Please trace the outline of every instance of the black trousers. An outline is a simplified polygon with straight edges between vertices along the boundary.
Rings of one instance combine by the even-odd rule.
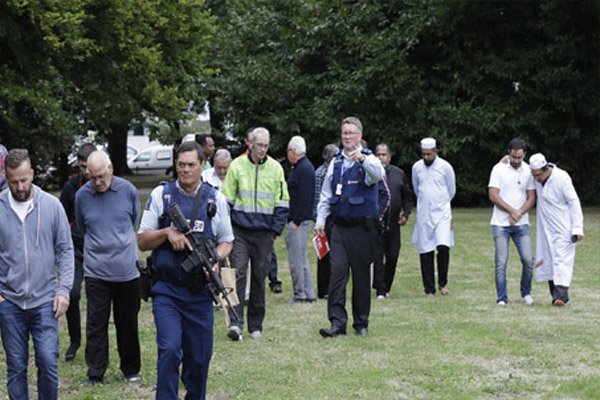
[[[568,290],[569,288],[565,286],[557,285],[554,284],[554,281],[550,280],[551,281],[548,281],[550,293],[554,302],[556,300],[560,300],[564,302],[565,303],[569,302]]]
[[[423,284],[425,293],[428,294],[436,294],[435,283],[434,252],[433,250],[432,252],[420,254],[420,260]],[[447,284],[449,263],[449,247],[447,246],[442,245],[437,246],[438,282],[440,288],[445,287]]]
[[[376,291],[377,295],[384,295],[390,292],[394,278],[401,245],[400,225],[391,228],[382,234],[378,235],[378,242],[375,261],[374,262],[374,272],[373,287]]]
[[[87,303],[87,318],[85,359],[88,366],[88,377],[102,378],[108,366],[109,356],[109,347],[108,326],[111,308],[111,303],[113,308],[113,315],[116,332],[117,346],[120,358],[120,370],[127,376],[139,373],[141,364],[140,357],[140,348],[138,332],[138,315],[140,307],[139,278],[126,282],[112,282],[91,278],[85,278],[85,283]]]
[[[74,280],[72,288],[70,292],[70,301],[69,306],[66,312],[66,317],[68,328],[68,333],[70,338],[70,342],[80,345],[81,343],[81,320],[80,309],[81,287],[83,279],[83,257],[82,250],[75,247],[75,261]]]
[[[330,275],[331,266],[330,263],[330,253],[328,252],[323,258],[317,261],[317,297],[322,299],[329,293]],[[328,217],[326,221],[325,228],[325,233],[328,239],[329,244],[331,245],[331,238],[332,218]]]
[[[330,241],[331,248],[330,252],[331,270],[328,303],[328,316],[332,327],[346,329],[348,318],[345,306],[346,300],[346,289],[351,268],[352,274],[352,309],[354,322],[353,326],[355,330],[367,327],[370,311],[370,265],[373,260],[374,254],[373,250],[377,239],[377,232],[375,227],[370,228],[360,225],[349,227],[334,224],[332,230]]]

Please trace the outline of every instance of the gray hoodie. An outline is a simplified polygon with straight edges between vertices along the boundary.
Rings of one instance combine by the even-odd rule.
[[[5,190],[0,193],[0,295],[22,309],[31,309],[53,300],[58,293],[68,299],[74,276],[74,261],[73,246],[69,226],[65,212],[58,199],[33,184],[33,207],[27,214],[23,223],[12,208],[9,200],[10,190]]]

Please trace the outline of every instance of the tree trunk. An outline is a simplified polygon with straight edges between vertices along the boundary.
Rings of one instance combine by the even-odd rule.
[[[108,137],[108,149],[114,169],[114,174],[120,176],[131,173],[127,165],[127,137],[128,125],[111,125]]]

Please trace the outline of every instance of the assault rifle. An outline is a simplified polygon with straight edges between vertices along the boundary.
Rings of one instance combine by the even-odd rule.
[[[219,295],[220,293],[236,319],[240,319],[227,296],[232,290],[229,288],[225,288],[219,276],[213,269],[213,265],[219,262],[219,258],[216,249],[216,242],[212,239],[198,238],[192,231],[180,207],[177,203],[173,203],[166,211],[174,226],[189,239],[193,249],[182,264],[182,268],[189,273],[193,271],[196,267],[200,267],[209,277],[207,286],[213,297],[214,304],[220,304],[220,299]]]

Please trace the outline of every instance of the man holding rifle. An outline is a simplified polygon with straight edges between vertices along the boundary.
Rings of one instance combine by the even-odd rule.
[[[207,287],[208,280],[207,267],[215,269],[216,265],[198,265],[191,269],[183,267],[194,248],[192,244],[212,239],[216,240],[215,254],[218,260],[228,256],[232,247],[233,236],[227,203],[223,196],[209,185],[202,184],[201,175],[206,160],[202,148],[194,141],[182,143],[175,156],[178,180],[163,183],[152,191],[143,213],[138,234],[138,244],[141,251],[153,250],[151,259],[156,283],[152,285],[153,311],[157,332],[158,357],[156,399],[178,399],[179,367],[183,361],[183,378],[187,391],[187,398],[205,398],[208,369],[213,347],[213,315],[212,296]],[[170,217],[166,213],[167,209],[175,204],[179,206],[184,216],[189,222],[189,232],[182,232],[174,227]],[[184,233],[195,236],[189,238]]]

